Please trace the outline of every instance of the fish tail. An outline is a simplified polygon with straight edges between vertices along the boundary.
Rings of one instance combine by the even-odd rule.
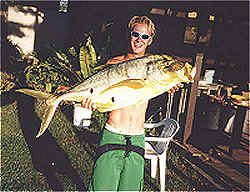
[[[47,99],[53,96],[54,95],[44,92],[35,90],[27,89],[17,89],[16,92],[24,93],[24,94],[40,99]]]
[[[185,63],[184,70],[184,77],[185,75],[186,79],[187,77],[189,82],[193,82],[195,74],[196,74],[196,68],[189,64],[190,63]]]
[[[37,135],[36,134],[36,138],[40,137],[46,130],[48,127],[53,117],[57,107],[57,105],[48,105],[43,116],[43,117],[40,129]]]
[[[47,104],[44,115],[43,116],[41,126],[39,131],[37,135],[36,134],[36,138],[40,137],[46,130],[47,129],[49,125],[51,120],[52,120],[54,114],[59,103],[58,102],[54,102],[52,105],[52,102],[47,102],[48,101],[54,101],[54,96],[51,94],[44,92],[35,90],[27,89],[18,89],[17,92],[23,93],[30,96],[40,99],[42,99],[46,100],[46,105]]]
[[[191,73],[192,79],[194,80],[196,73],[196,66],[192,68]]]

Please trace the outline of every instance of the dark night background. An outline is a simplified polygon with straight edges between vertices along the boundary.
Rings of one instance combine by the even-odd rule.
[[[181,57],[190,58],[194,61],[196,53],[203,52],[205,56],[204,63],[202,67],[202,74],[207,69],[216,69],[214,80],[219,79],[226,83],[231,83],[239,85],[246,86],[249,81],[249,1],[162,1],[69,1],[67,13],[59,12],[59,1],[21,1],[17,3],[29,6],[34,6],[44,13],[44,22],[36,27],[35,42],[35,51],[39,51],[45,55],[48,54],[48,46],[52,44],[57,48],[68,48],[77,43],[85,39],[84,33],[95,31],[93,41],[95,48],[102,46],[106,35],[109,33],[111,37],[111,41],[109,53],[111,57],[123,54],[127,51],[128,45],[128,32],[127,25],[132,16],[137,15],[147,15],[155,22],[157,34],[153,42],[148,51],[152,53],[162,53],[173,54]],[[208,28],[212,28],[212,36],[209,46],[205,46],[197,42],[193,45],[184,43],[184,37],[185,27],[190,25],[198,27],[198,37],[207,33]],[[180,11],[187,12],[194,11],[198,11],[198,18],[194,19],[182,18],[174,16]],[[172,16],[150,14],[151,8],[161,8],[166,10],[170,8],[173,12]],[[113,23],[105,32],[101,32],[101,25]],[[214,22],[207,21],[210,14],[216,16]],[[210,64],[206,63],[206,59],[211,59],[215,60],[215,64]],[[222,61],[226,65],[220,65]],[[161,98],[156,98],[156,100],[161,100]]]
[[[185,57],[192,57],[200,49],[205,52],[206,57],[214,59],[218,62],[223,61],[234,64],[233,69],[226,65],[225,70],[229,72],[224,77],[226,81],[240,83],[248,81],[249,71],[249,1],[206,1],[202,2],[198,1],[137,1],[69,1],[68,13],[58,13],[58,2],[40,2],[39,7],[45,14],[46,18],[44,22],[38,29],[36,36],[36,48],[39,49],[38,45],[49,43],[54,43],[61,47],[68,46],[74,42],[79,41],[83,38],[83,33],[92,30],[100,30],[102,23],[114,23],[110,28],[112,41],[111,42],[111,56],[119,55],[127,50],[127,23],[133,15],[148,15],[156,23],[157,33],[156,39],[149,49],[149,51],[158,53],[161,52],[166,52]],[[204,47],[197,45],[183,44],[185,26],[190,24],[197,25],[199,36],[206,32],[209,25],[213,30],[211,42],[208,47]],[[195,20],[164,15],[154,15],[149,13],[152,8],[162,8],[166,10],[170,8],[174,11],[173,16],[179,11],[198,11],[199,17]],[[213,14],[217,17],[214,23],[209,23],[207,18],[209,14]],[[220,68],[220,66],[206,66],[212,68]],[[230,80],[232,75],[238,79]],[[219,22],[219,18],[223,18],[223,22]]]
[[[215,65],[211,66],[205,64],[202,68],[214,68],[218,71],[224,71],[223,80],[232,83],[246,83],[249,79],[249,1],[69,1],[67,13],[59,12],[59,1],[21,1],[17,4],[29,5],[34,6],[44,13],[45,17],[44,22],[36,28],[35,50],[44,51],[49,44],[53,44],[58,48],[64,48],[69,46],[84,39],[84,33],[88,32],[92,30],[100,32],[102,24],[114,23],[107,30],[111,35],[110,57],[122,54],[126,52],[128,44],[127,22],[135,15],[148,15],[156,24],[157,35],[153,43],[149,48],[149,52],[158,53],[167,53],[185,57],[194,57],[198,51],[204,52],[206,58],[210,58],[215,60]],[[198,43],[192,45],[183,43],[184,37],[185,27],[190,25],[198,26],[198,37],[206,33],[209,27],[212,29],[212,37],[209,46],[203,46]],[[198,19],[178,18],[175,15],[180,11],[186,12],[193,11],[198,11]],[[152,8],[172,9],[173,16],[149,14]],[[94,42],[96,46],[102,44],[102,39],[100,34]],[[209,22],[208,18],[209,13],[216,16],[215,22]],[[226,66],[219,66],[220,61],[226,62]],[[221,23],[220,19],[224,20]]]

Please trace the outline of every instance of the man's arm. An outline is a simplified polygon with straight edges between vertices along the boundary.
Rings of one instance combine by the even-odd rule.
[[[126,61],[125,56],[117,56],[115,57],[110,59],[105,63],[108,64],[116,64],[120,63],[124,61]]]

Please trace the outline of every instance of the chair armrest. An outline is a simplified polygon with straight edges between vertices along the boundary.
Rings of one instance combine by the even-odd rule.
[[[172,137],[176,134],[180,127],[177,121],[173,119],[167,118],[164,119],[156,123],[144,123],[144,128],[149,129],[155,128],[157,127],[164,126],[164,128],[161,134],[161,137],[166,137],[164,138]]]
[[[158,137],[145,137],[145,141],[154,141],[167,142],[171,140],[173,138],[171,137],[166,138]]]
[[[144,128],[148,129],[152,129],[160,126],[163,124],[160,122],[156,123],[144,123]]]
[[[159,137],[145,136],[145,142],[150,144],[152,147],[152,148],[156,153],[161,154],[166,150],[171,140],[180,128],[178,123],[177,121],[173,119],[166,118],[157,123],[145,123],[144,126],[146,128],[153,128],[161,126],[165,126],[164,127]],[[154,141],[157,143],[151,143],[146,141]]]

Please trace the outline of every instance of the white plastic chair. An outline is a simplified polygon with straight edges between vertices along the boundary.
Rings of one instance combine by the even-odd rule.
[[[148,129],[150,128],[154,128],[158,127],[163,126],[162,131],[159,137],[155,137],[147,136],[145,138],[145,157],[146,159],[150,159],[151,165],[151,177],[154,178],[156,177],[157,165],[159,160],[160,177],[160,181],[161,191],[165,191],[165,187],[166,167],[166,153],[170,142],[175,135],[178,131],[180,127],[177,121],[173,119],[167,118],[166,118],[161,121],[157,123],[146,123],[145,122],[144,127]],[[156,142],[154,143],[154,145],[152,141]]]

